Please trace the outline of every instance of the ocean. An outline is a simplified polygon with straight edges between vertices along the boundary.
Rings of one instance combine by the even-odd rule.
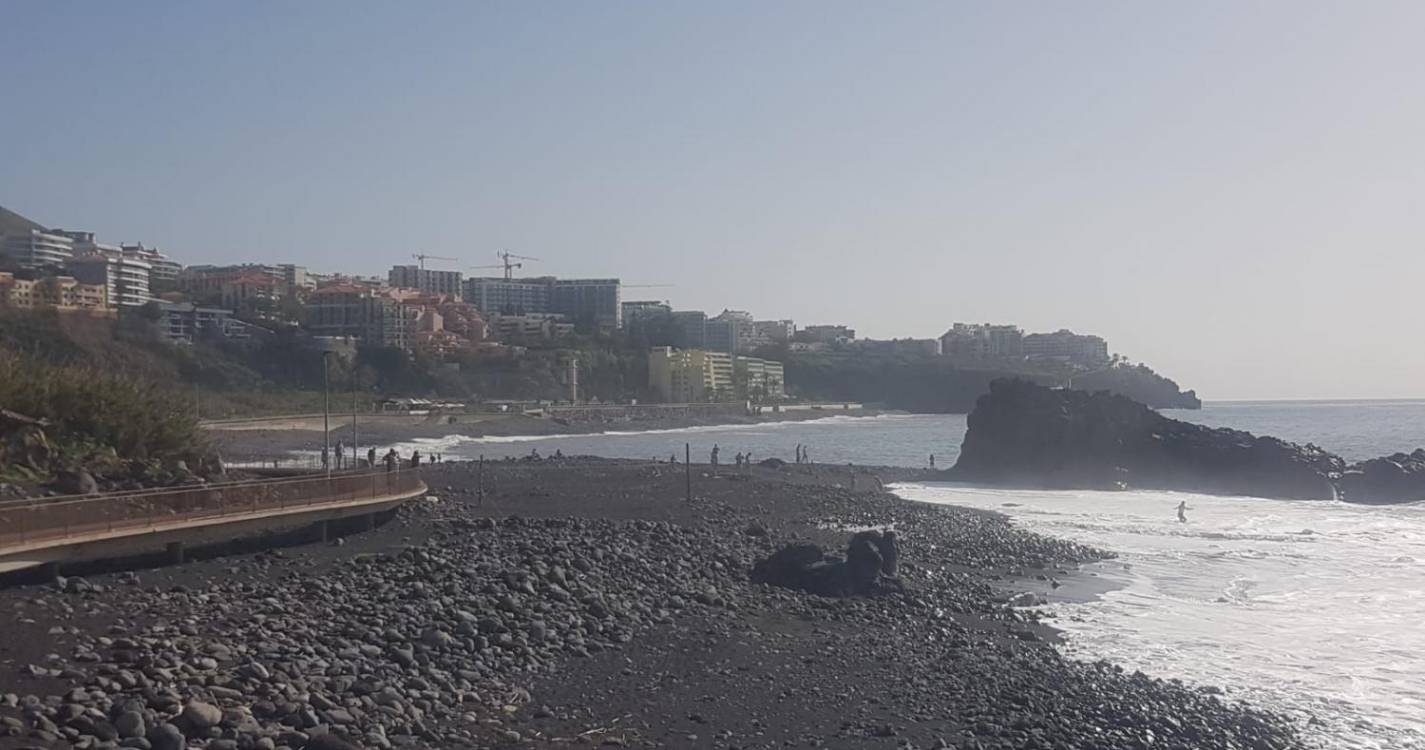
[[[1104,577],[1116,587],[1089,602],[1052,601],[1043,608],[1067,634],[1065,649],[1075,658],[1104,659],[1157,676],[1221,688],[1227,697],[1295,716],[1308,740],[1325,748],[1425,748],[1425,504],[1386,507],[1158,492],[1046,492],[997,490],[942,483],[895,485],[894,490],[908,499],[997,510],[1027,529],[1115,551],[1119,559],[1089,566],[1082,574]],[[738,451],[790,459],[797,444],[807,445],[815,462],[926,466],[934,453],[938,467],[953,465],[966,428],[964,415],[885,415],[865,418],[838,416],[819,421],[543,438],[440,439],[404,445],[464,458],[562,453],[665,460],[690,443],[696,460],[703,461],[716,443],[725,463]],[[1425,401],[1211,402],[1200,411],[1168,411],[1175,418],[1317,444],[1352,461],[1425,446]],[[1173,508],[1186,500],[1188,523],[1178,523]]]

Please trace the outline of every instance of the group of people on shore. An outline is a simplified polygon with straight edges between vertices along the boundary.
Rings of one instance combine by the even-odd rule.
[[[752,454],[750,451],[744,452],[739,451],[735,455],[735,465],[738,470],[745,468],[749,468],[752,464]],[[714,444],[710,452],[710,463],[714,468],[720,465],[721,450],[719,444]]]
[[[374,468],[378,466],[378,452],[375,446],[369,447],[364,463],[357,457],[354,448],[348,465],[345,442],[338,441],[333,451],[324,446],[320,453],[320,461],[323,469],[340,471],[346,469]],[[387,471],[394,471],[404,467],[411,468],[418,468],[423,461],[428,464],[443,462],[444,458],[442,453],[432,453],[423,457],[418,449],[413,450],[409,458],[404,460],[393,446],[380,457],[379,461],[384,465]]]

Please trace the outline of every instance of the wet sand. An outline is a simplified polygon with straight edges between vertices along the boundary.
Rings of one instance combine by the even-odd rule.
[[[414,440],[460,435],[471,437],[498,437],[591,434],[613,431],[652,431],[704,426],[749,425],[790,421],[807,421],[838,416],[872,417],[883,412],[860,409],[848,411],[801,411],[763,414],[755,416],[691,416],[642,418],[634,420],[608,420],[598,419],[570,420],[511,415],[479,415],[458,418],[456,423],[427,422],[418,418],[358,420],[358,435],[363,446],[378,446],[378,451]],[[260,461],[284,458],[295,452],[320,450],[323,445],[322,429],[310,429],[311,420],[304,420],[280,429],[244,428],[238,429],[207,429],[207,437],[228,461]],[[350,415],[333,415],[331,421],[331,440],[347,440],[351,433]]]

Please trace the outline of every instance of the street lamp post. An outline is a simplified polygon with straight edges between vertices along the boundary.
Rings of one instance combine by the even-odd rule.
[[[324,440],[323,455],[324,468],[328,477],[330,476],[331,466],[329,420],[330,412],[329,378],[328,371],[328,351],[323,351],[322,355],[324,394],[324,427],[323,436]]]
[[[352,415],[352,446],[353,456],[352,467],[359,469],[359,451],[358,447],[359,435],[357,422],[358,418],[357,381],[357,369],[352,361],[351,373]]]

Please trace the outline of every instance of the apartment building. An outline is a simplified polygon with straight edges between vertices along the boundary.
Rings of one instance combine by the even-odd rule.
[[[408,349],[414,342],[421,310],[419,306],[402,304],[402,297],[393,290],[377,290],[363,285],[340,283],[318,288],[308,296],[306,307],[308,316],[307,327],[315,337],[351,337],[370,345],[389,346]]]
[[[102,285],[106,288],[108,298],[115,307],[140,307],[153,300],[150,285],[150,265],[144,261],[125,256],[115,247],[111,253],[104,245],[86,251],[85,255],[76,255],[67,265],[70,274],[83,283]]]
[[[245,264],[220,266],[210,265],[188,266],[176,276],[178,288],[188,293],[219,293],[225,284],[256,275],[265,276],[272,280],[274,292],[280,297],[292,296],[316,288],[316,277],[307,272],[306,267],[289,264],[270,265],[266,264],[249,263]]]
[[[14,273],[0,271],[0,306],[27,310],[52,309],[64,312],[75,312],[107,317],[114,315],[114,309],[109,305],[106,287],[101,284],[87,284],[69,276],[47,276],[36,279],[17,278]]]
[[[178,278],[183,269],[182,264],[172,260],[158,249],[146,247],[141,243],[126,245],[120,245],[122,256],[130,257],[148,264],[150,268],[149,279],[151,291],[156,293],[177,288]]]
[[[268,334],[268,330],[233,318],[232,312],[223,308],[203,307],[193,303],[179,303],[159,302],[160,317],[158,323],[159,331],[164,338],[173,343],[191,344],[204,339],[220,338],[229,340],[248,341]]]
[[[655,347],[649,353],[649,385],[665,403],[686,403],[733,400],[734,392],[734,369],[732,356],[723,352]]]
[[[599,279],[554,279],[551,287],[550,298],[550,312],[564,315],[580,330],[609,333],[619,328],[621,323],[621,281],[616,278]]]
[[[229,310],[255,315],[261,317],[274,317],[286,289],[286,282],[266,273],[251,271],[222,278],[218,288],[222,306]]]
[[[485,316],[504,315],[546,314],[550,312],[550,285],[539,279],[506,280],[501,278],[490,278],[478,277],[465,280],[463,284],[464,300],[474,305]]]
[[[803,328],[798,334],[799,338],[806,341],[829,344],[843,344],[856,339],[856,331],[844,325],[811,325]]]
[[[621,311],[622,327],[627,328],[635,327],[641,322],[649,320],[666,318],[672,315],[672,308],[667,302],[655,301],[625,301],[621,303]]]
[[[1013,325],[957,323],[940,338],[941,352],[946,356],[962,359],[1019,359],[1025,355],[1023,330]]]
[[[783,343],[790,341],[797,331],[793,320],[764,320],[762,321],[754,321],[753,327],[756,338],[770,342]]]
[[[553,277],[510,279],[478,277],[466,280],[463,287],[465,298],[486,315],[560,314],[564,316],[580,330],[610,332],[620,327],[622,317],[620,280],[615,278],[601,279],[560,279]]]
[[[449,296],[424,294],[410,289],[374,288],[361,284],[342,282],[321,287],[307,296],[307,329],[316,337],[357,339],[366,344],[394,347],[409,350],[424,346],[442,350],[461,347],[484,341],[488,337],[489,324],[468,304]]]
[[[63,233],[40,229],[13,230],[4,235],[0,248],[0,254],[5,256],[23,269],[63,268],[73,256],[73,240]]]
[[[1107,364],[1110,360],[1107,341],[1099,336],[1076,334],[1066,328],[1056,332],[1028,334],[1023,340],[1023,351],[1026,358],[1032,360],[1050,360],[1061,361],[1085,367],[1093,367]]]
[[[707,316],[703,311],[690,310],[672,312],[674,331],[674,342],[678,347],[686,349],[704,349],[707,343]]]
[[[458,271],[447,271],[422,268],[416,265],[394,265],[388,273],[388,282],[392,287],[415,289],[429,295],[444,295],[456,299],[462,299],[464,292],[462,285],[462,273]]]
[[[753,317],[746,311],[725,310],[720,314],[706,322],[705,348],[730,354],[746,351],[752,348],[755,331]]]
[[[785,399],[784,365],[780,362],[751,357],[738,356],[734,360],[735,379],[739,384],[740,395],[755,402]]]
[[[526,343],[550,341],[571,335],[575,332],[575,325],[565,320],[562,316],[549,313],[541,314],[507,315],[494,315],[489,318],[489,328],[500,341]]]

